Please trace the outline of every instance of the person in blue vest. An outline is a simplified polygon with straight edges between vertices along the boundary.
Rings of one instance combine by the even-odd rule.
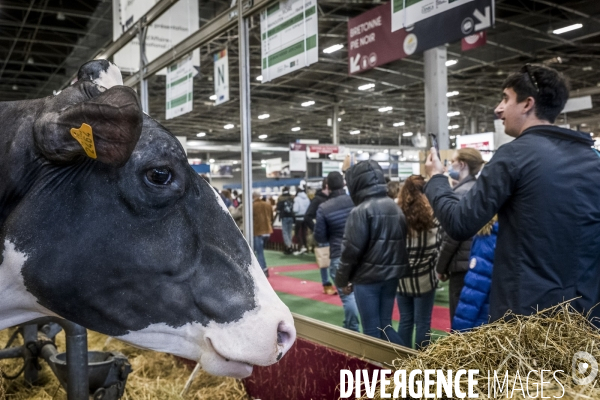
[[[492,275],[498,230],[497,215],[490,222],[483,227],[473,239],[469,264],[469,270],[465,276],[464,283],[452,323],[452,330],[467,330],[488,323],[489,319],[489,296],[491,285]]]

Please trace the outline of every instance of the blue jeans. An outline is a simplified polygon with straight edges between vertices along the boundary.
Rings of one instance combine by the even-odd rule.
[[[398,344],[403,344],[398,334],[392,327],[392,315],[398,279],[393,279],[371,284],[354,284],[354,292],[356,297],[356,301],[360,315],[364,334]]]
[[[292,247],[292,241],[294,225],[294,218],[288,217],[286,217],[281,219],[282,225],[282,233],[285,246],[288,248]]]
[[[431,320],[435,297],[435,289],[427,293],[423,294],[419,297],[411,297],[398,294],[397,301],[400,313],[400,320],[398,332],[402,341],[406,347],[412,347],[413,328],[416,327],[415,345],[419,348],[427,346],[429,343],[427,336],[430,331]]]
[[[344,313],[344,318],[343,327],[354,331],[359,332],[359,320],[358,316],[359,314],[354,294],[346,295],[340,289],[336,287],[337,290],[343,305]],[[332,280],[335,282],[335,277],[340,261],[340,257],[331,259],[330,258],[330,263],[329,272]]]
[[[262,235],[253,237],[254,251],[258,261],[263,271],[267,274],[267,268],[266,261],[264,255],[264,246],[269,239],[270,235]]]

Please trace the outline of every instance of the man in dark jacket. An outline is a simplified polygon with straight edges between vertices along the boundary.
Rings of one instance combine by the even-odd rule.
[[[399,335],[391,327],[392,312],[399,278],[408,273],[408,256],[406,248],[406,237],[407,231],[405,218],[400,208],[387,194],[387,189],[383,171],[377,162],[370,160],[358,163],[346,171],[346,179],[349,192],[356,207],[351,211],[345,226],[340,264],[335,277],[335,286],[342,287],[352,283],[362,323],[363,333],[382,339],[387,339],[398,344],[402,344]]]
[[[306,226],[314,233],[317,211],[320,205],[329,199],[330,190],[327,185],[327,178],[324,178],[322,182],[322,189],[318,189],[308,208],[306,212],[304,217]]]
[[[328,174],[327,179],[327,185],[330,192],[329,199],[318,207],[314,235],[315,240],[319,243],[329,243],[330,249],[330,265],[329,270],[331,278],[335,279],[336,273],[340,262],[341,250],[341,245],[347,218],[354,206],[351,198],[344,192],[344,179],[340,172],[334,171]],[[342,289],[348,284],[337,288],[337,289],[343,304],[345,317],[343,327],[359,332],[359,326],[358,311],[353,293],[344,293]]]
[[[279,215],[282,225],[282,234],[284,242],[284,254],[292,254],[293,250],[292,245],[292,240],[295,216],[293,211],[294,199],[290,194],[288,186],[283,188],[282,193],[277,200],[276,210]]]
[[[324,178],[322,182],[322,188],[318,190],[309,205],[304,217],[304,224],[314,233],[317,211],[321,204],[328,200],[330,191],[327,185],[327,178]],[[328,267],[320,268],[323,289],[323,293],[330,295],[338,294],[329,280]],[[317,247],[329,247],[328,243],[317,243]]]
[[[502,100],[496,109],[496,115],[504,121],[506,133],[517,139],[500,147],[482,172],[474,187],[459,201],[452,192],[435,151],[431,149],[426,165],[427,174],[432,176],[425,191],[438,219],[447,233],[458,240],[469,238],[498,212],[500,229],[498,235],[490,298],[491,321],[500,319],[508,309],[518,314],[528,315],[566,300],[575,299],[571,304],[579,311],[586,313],[591,310],[591,317],[600,317],[600,307],[593,308],[600,300],[600,173],[600,156],[588,134],[561,128],[551,125],[564,106],[568,97],[568,89],[565,80],[556,70],[540,65],[526,65],[520,72],[510,75],[504,83]]]

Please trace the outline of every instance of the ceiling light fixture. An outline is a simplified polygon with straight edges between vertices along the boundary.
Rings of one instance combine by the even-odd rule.
[[[460,112],[456,111],[452,111],[454,112],[448,112],[447,115],[449,117],[459,116],[460,114]]]
[[[265,113],[266,114],[262,114],[258,116],[258,119],[267,119],[271,116],[270,115]]]
[[[209,99],[210,100],[214,101],[218,99],[217,98],[216,94],[214,94],[210,96]]]
[[[457,129],[459,128],[459,125],[450,125],[452,126],[448,126],[449,131],[450,130]]]
[[[355,135],[360,134],[360,130],[353,130],[349,131],[350,135]]]
[[[405,126],[405,122],[397,122],[392,124],[394,125],[392,126],[396,127]]]
[[[263,77],[264,76],[260,75],[256,77],[257,82],[258,81],[262,81],[263,79]]]
[[[458,60],[454,60],[454,59],[452,60],[447,60],[445,63],[446,66],[449,67],[447,66],[452,66],[456,64],[457,64]]]
[[[224,124],[224,129],[230,129],[234,128],[234,124],[226,124],[225,126]]]
[[[258,136],[258,138],[263,140],[267,138],[269,136],[265,134],[262,134]]]
[[[342,44],[335,44],[323,50],[323,53],[329,54],[339,50],[343,48],[345,46]]]
[[[202,137],[206,136],[206,132],[200,132],[195,135],[198,137]]]
[[[378,109],[378,111],[384,113],[382,112],[387,112],[393,110],[393,107],[389,106],[385,106],[387,107],[382,107]]]
[[[557,35],[560,34],[568,32],[574,30],[582,28],[584,26],[580,23],[576,24],[575,24],[561,28],[555,30],[554,29],[552,33]]]
[[[447,92],[446,96],[448,97],[452,97],[457,95],[460,93],[457,91],[450,91],[452,92]]]
[[[294,127],[290,129],[292,130],[290,131],[292,131],[296,132],[301,130],[301,127]]]
[[[311,100],[312,101],[308,101],[301,103],[302,108],[303,107],[308,107],[315,104],[315,102]]]
[[[370,83],[368,84],[362,85],[358,87],[358,91],[359,90],[363,91],[371,89],[375,87],[375,85],[374,83]]]
[[[407,137],[413,136],[413,132],[406,132],[402,134],[402,136]]]
[[[215,161],[215,159],[209,159],[209,163],[214,163]]]

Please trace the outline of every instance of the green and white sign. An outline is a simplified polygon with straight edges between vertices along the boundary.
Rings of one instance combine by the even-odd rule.
[[[229,78],[228,55],[227,49],[224,49],[213,55],[214,63],[214,86],[216,99],[215,102],[215,106],[229,101]]]
[[[412,25],[417,22],[441,13],[461,5],[475,1],[473,0],[391,0],[392,16],[392,32],[399,30]]]
[[[178,62],[172,65],[167,68],[166,83],[166,119],[171,119],[189,112],[193,110],[193,77],[195,74],[191,55],[188,55]]]
[[[328,173],[336,171],[337,172],[341,172],[342,170],[342,165],[343,163],[339,161],[331,161],[327,160],[322,162],[322,177],[327,177]]]
[[[305,67],[318,61],[318,24],[316,0],[282,0],[267,8],[261,14],[261,34],[262,68],[263,82],[267,82],[301,68]]]

